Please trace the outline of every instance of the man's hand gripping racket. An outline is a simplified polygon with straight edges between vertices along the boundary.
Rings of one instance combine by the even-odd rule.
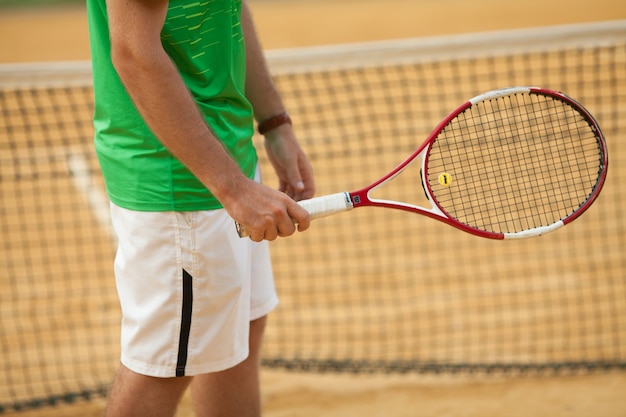
[[[514,87],[491,91],[473,98],[456,109],[439,124],[420,147],[403,162],[379,180],[360,190],[338,193],[298,202],[315,219],[361,207],[380,207],[398,209],[425,215],[477,236],[495,239],[534,237],[555,230],[573,221],[589,208],[599,194],[607,176],[608,158],[605,140],[595,119],[581,104],[562,93],[534,87]],[[421,161],[422,186],[431,206],[423,207],[404,202],[371,198],[371,192],[387,183],[400,174],[417,159]],[[249,233],[237,223],[238,234],[244,238]]]

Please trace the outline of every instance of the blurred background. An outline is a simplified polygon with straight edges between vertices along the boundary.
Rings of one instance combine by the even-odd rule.
[[[488,0],[250,0],[261,41],[318,176],[319,194],[349,190],[381,175],[411,152],[441,118],[462,101],[486,89],[515,84],[537,84],[566,91],[589,107],[607,134],[611,165],[605,190],[594,207],[570,227],[540,239],[508,244],[479,240],[432,221],[368,210],[317,222],[310,233],[272,244],[281,306],[271,318],[264,364],[264,411],[266,416],[551,416],[624,416],[626,409],[626,200],[620,179],[626,179],[626,103],[626,1],[534,0],[519,3]],[[0,413],[28,416],[100,416],[107,387],[117,363],[118,308],[111,277],[113,246],[102,205],[102,185],[91,147],[91,91],[88,79],[89,48],[84,1],[52,0],[0,0],[0,65],[0,144],[0,368]],[[192,416],[188,396],[177,416]]]
[[[503,2],[495,0],[395,0],[391,1],[357,0],[250,0],[250,4],[255,14],[258,30],[265,47],[271,49],[413,37],[577,23],[619,19],[626,16],[623,2],[617,0],[577,1],[553,0],[531,0],[523,2]],[[89,59],[89,53],[84,1],[68,0],[0,0],[0,62],[47,61]]]

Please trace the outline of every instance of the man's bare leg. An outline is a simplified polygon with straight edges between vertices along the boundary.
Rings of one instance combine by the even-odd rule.
[[[195,376],[191,389],[194,408],[198,417],[261,417],[259,372],[260,364],[260,351],[267,317],[263,317],[250,323],[250,353],[247,359],[233,368],[220,372],[206,374]]]
[[[112,386],[105,412],[105,417],[170,417],[174,416],[177,406],[185,390],[191,381],[190,377],[166,378],[157,378],[138,374],[121,365],[117,373]]]

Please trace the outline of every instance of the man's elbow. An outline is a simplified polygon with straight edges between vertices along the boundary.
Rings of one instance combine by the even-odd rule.
[[[137,52],[135,47],[122,40],[112,40],[111,45],[111,60],[114,67],[120,76],[122,76],[128,72],[138,68],[140,65],[141,59]]]

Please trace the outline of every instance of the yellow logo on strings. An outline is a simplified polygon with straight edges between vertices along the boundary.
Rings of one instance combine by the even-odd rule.
[[[450,186],[452,182],[452,178],[451,175],[445,172],[441,174],[440,174],[438,178],[438,182],[443,186],[446,187]]]

